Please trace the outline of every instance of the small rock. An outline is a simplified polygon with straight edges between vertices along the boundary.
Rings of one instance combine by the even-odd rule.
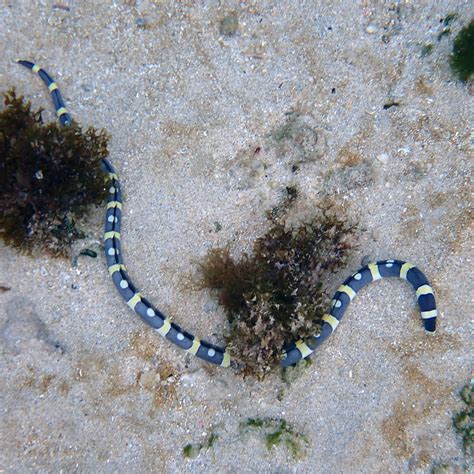
[[[137,18],[135,24],[136,22],[137,27],[144,28],[149,24],[145,18]]]
[[[366,266],[370,263],[372,262],[371,256],[367,255],[362,258],[361,263],[362,266]]]
[[[378,32],[378,28],[377,26],[373,24],[369,24],[366,29],[366,32],[370,34],[374,34]]]
[[[48,276],[48,272],[45,267],[41,267],[40,270],[40,274],[43,276]]]
[[[186,373],[181,376],[180,381],[181,384],[186,387],[191,387],[195,385],[200,382],[204,382],[206,378],[206,373],[204,369],[200,369],[192,373]]]
[[[377,160],[383,164],[387,164],[389,160],[389,155],[386,153],[382,153],[377,156]]]

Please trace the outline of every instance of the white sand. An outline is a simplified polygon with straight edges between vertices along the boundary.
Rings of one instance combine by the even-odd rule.
[[[35,60],[57,79],[72,116],[83,124],[106,128],[111,134],[110,159],[120,174],[125,196],[122,242],[129,274],[146,296],[185,328],[218,343],[226,326],[221,311],[203,311],[211,295],[186,289],[186,277],[196,269],[193,263],[210,248],[229,243],[235,255],[248,250],[267,227],[264,212],[279,201],[286,185],[297,185],[302,192],[300,211],[307,214],[324,195],[334,195],[361,224],[360,248],[334,278],[333,286],[357,269],[363,256],[406,259],[418,265],[433,282],[440,311],[438,334],[433,339],[424,334],[410,286],[394,279],[373,284],[355,299],[338,330],[314,358],[314,364],[289,388],[275,375],[264,382],[240,378],[229,370],[214,368],[181,352],[143,324],[119,298],[106,271],[104,258],[81,258],[76,269],[68,262],[21,256],[10,248],[0,246],[0,283],[12,289],[0,295],[0,472],[409,472],[427,472],[439,462],[452,471],[470,469],[450,420],[461,407],[457,392],[469,379],[472,348],[471,262],[468,167],[472,152],[473,99],[468,87],[457,81],[447,64],[454,36],[474,13],[468,1],[416,2],[278,2],[49,1],[5,0],[0,4],[0,91],[13,85],[37,106],[45,107],[44,119],[54,119],[48,94],[39,79],[11,61],[18,57]],[[261,434],[239,435],[239,421],[254,417],[283,417],[311,442],[303,459],[294,460],[283,445],[268,452]],[[272,134],[284,125],[291,111],[304,131],[302,141],[276,141]],[[189,461],[181,456],[184,444],[203,442],[212,431],[220,436],[212,448]],[[234,10],[240,23],[235,37],[219,37],[219,21]],[[93,241],[101,238],[103,209],[99,210],[86,222]],[[451,23],[452,34],[436,40],[443,27],[439,20],[454,11],[460,16]],[[422,58],[422,45],[433,43],[432,54]],[[303,160],[297,173],[291,173],[291,164]],[[400,105],[383,110],[390,100]],[[316,129],[318,143],[310,142]],[[276,395],[284,387],[283,401]]]

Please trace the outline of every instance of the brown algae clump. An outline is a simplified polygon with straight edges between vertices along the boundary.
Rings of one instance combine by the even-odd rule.
[[[44,124],[41,117],[42,110],[32,111],[30,102],[25,103],[23,97],[17,97],[12,88],[4,96],[4,107],[0,114],[0,237],[7,243],[30,255],[35,247],[55,257],[68,255],[73,241],[81,237],[82,233],[75,225],[77,219],[85,214],[90,205],[102,203],[106,196],[106,177],[99,167],[100,161],[108,155],[107,146],[108,134],[103,130],[98,131],[91,127],[83,131],[79,125],[73,122],[70,126],[62,127],[57,123]]]
[[[219,302],[225,309],[230,325],[230,332],[227,338],[229,349],[234,359],[241,363],[243,373],[262,377],[272,368],[279,364],[284,346],[292,341],[317,334],[322,316],[329,310],[329,299],[324,288],[328,274],[345,263],[353,242],[354,225],[340,218],[340,212],[327,204],[310,220],[299,225],[287,226],[282,218],[269,216],[271,225],[270,231],[255,241],[253,255],[244,254],[239,262],[232,258],[228,249],[211,249],[204,260],[199,264],[200,274],[200,287],[217,290]]]

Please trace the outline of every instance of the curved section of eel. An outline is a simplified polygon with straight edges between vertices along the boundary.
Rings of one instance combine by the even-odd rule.
[[[418,268],[411,264],[400,260],[384,260],[364,266],[344,281],[334,295],[330,313],[324,316],[319,335],[312,338],[308,341],[298,341],[287,348],[280,365],[284,367],[294,364],[303,358],[307,357],[313,352],[335,331],[347,309],[350,303],[355,297],[358,291],[371,282],[385,278],[397,277],[408,281],[416,292],[416,296],[425,330],[429,333],[435,333],[437,313],[436,304],[433,290],[427,278]]]
[[[142,296],[130,279],[122,259],[120,242],[121,236],[120,232],[123,202],[118,177],[109,161],[104,159],[101,166],[109,177],[109,196],[106,211],[104,240],[105,254],[109,273],[119,293],[127,305],[162,336],[186,351],[211,363],[225,367],[230,366],[230,357],[225,349],[201,340],[184,330],[174,323]],[[397,277],[408,281],[414,288],[425,330],[430,333],[434,333],[436,329],[437,310],[433,290],[426,276],[412,264],[397,260],[383,260],[363,267],[343,282],[334,295],[330,313],[324,316],[319,334],[305,341],[301,340],[291,344],[283,351],[281,367],[292,365],[309,356],[334,332],[352,300],[361,289],[371,282],[384,278]],[[57,85],[47,72],[31,61],[17,60],[18,63],[38,74],[50,91],[58,119],[63,126],[69,125],[71,120]]]

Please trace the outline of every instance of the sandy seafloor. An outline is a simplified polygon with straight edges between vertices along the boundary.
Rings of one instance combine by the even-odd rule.
[[[189,331],[219,344],[225,329],[225,318],[207,291],[192,291],[185,283],[209,248],[229,244],[235,257],[252,249],[253,241],[269,227],[264,212],[280,202],[286,186],[298,186],[301,195],[294,217],[308,215],[325,196],[333,196],[360,225],[359,247],[329,283],[330,292],[368,256],[372,259],[399,258],[415,263],[429,276],[434,287],[440,312],[437,336],[428,337],[422,329],[412,289],[400,279],[373,283],[356,297],[339,328],[314,358],[314,364],[289,387],[276,374],[260,382],[211,366],[179,350],[148,328],[119,298],[107,272],[104,258],[80,257],[77,267],[39,255],[28,258],[5,246],[0,247],[0,285],[12,288],[0,295],[0,472],[427,472],[443,464],[447,472],[468,472],[472,467],[452,426],[452,415],[462,407],[457,391],[469,381],[472,359],[472,266],[469,174],[473,148],[473,89],[457,80],[447,65],[454,36],[474,13],[469,1],[332,2],[54,1],[2,0],[0,4],[0,90],[13,85],[53,120],[51,101],[39,78],[12,62],[17,57],[35,60],[57,79],[72,116],[82,124],[105,128],[111,133],[110,158],[120,175],[125,196],[122,247],[131,278],[151,301]],[[240,434],[239,423],[250,417],[283,417],[310,440],[302,458],[294,459],[283,445],[267,452],[262,432]],[[103,209],[98,209],[82,224],[91,237],[78,245],[76,251],[101,239]],[[203,443],[211,432],[219,436],[213,447],[188,460],[181,453],[186,443]],[[219,34],[220,21],[233,12],[238,18],[238,29],[232,37]],[[438,38],[448,13],[458,13],[449,33]],[[281,137],[285,124],[293,127],[289,137]],[[432,43],[431,54],[422,46]]]

